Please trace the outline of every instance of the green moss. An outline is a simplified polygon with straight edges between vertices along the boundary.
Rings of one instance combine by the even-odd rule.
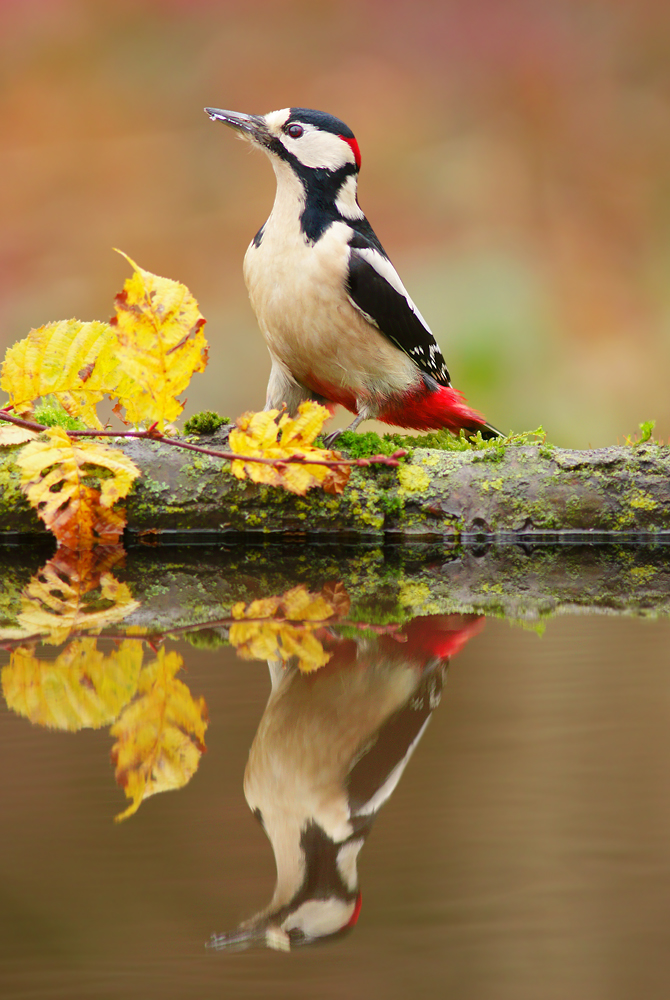
[[[80,418],[70,416],[54,396],[49,395],[45,397],[39,405],[34,409],[32,419],[36,422],[48,427],[57,426],[61,427],[67,430],[86,430],[87,426]]]
[[[402,511],[404,506],[404,502],[401,496],[388,492],[384,492],[379,499],[380,506],[386,515],[391,515],[400,514]]]
[[[222,425],[226,425],[230,423],[229,417],[224,417],[213,411],[203,411],[192,416],[185,422],[184,429],[186,434],[201,435],[207,435],[215,433]]]
[[[431,595],[431,591],[427,584],[420,582],[414,582],[402,581],[398,595],[398,601],[401,606],[405,608],[411,607],[414,608],[423,606]]]
[[[627,445],[634,446],[648,442],[652,439],[653,431],[655,427],[656,420],[650,420],[639,423],[640,437],[635,437],[627,436],[625,440]]]
[[[224,645],[228,645],[228,641],[215,629],[211,628],[205,628],[195,631],[186,633],[183,637],[185,641],[195,648],[214,650]]]
[[[389,436],[385,435],[383,439],[374,432],[364,432],[360,433],[345,431],[337,440],[336,446],[338,450],[344,450],[352,458],[366,458],[376,454],[390,455],[400,447],[389,442]]]

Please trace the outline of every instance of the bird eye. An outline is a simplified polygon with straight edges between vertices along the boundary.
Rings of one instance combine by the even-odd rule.
[[[287,130],[287,134],[291,137],[295,139],[299,138],[303,135],[304,131],[303,127],[298,124],[291,124]]]

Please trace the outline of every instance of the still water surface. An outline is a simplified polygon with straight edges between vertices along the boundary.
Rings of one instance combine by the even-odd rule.
[[[328,944],[293,949],[289,954],[258,947],[237,951],[205,949],[212,932],[230,931],[269,903],[276,882],[272,846],[245,801],[242,776],[271,689],[268,668],[262,661],[240,660],[229,646],[200,649],[183,640],[165,643],[184,657],[183,679],[195,698],[204,697],[208,711],[207,750],[187,787],[151,797],[122,824],[112,820],[127,804],[109,759],[114,739],[107,729],[60,732],[30,723],[4,705],[0,711],[0,996],[5,1000],[61,998],[283,998],[454,997],[477,1000],[621,1000],[670,996],[670,622],[619,616],[567,616],[550,619],[543,634],[494,618],[472,632],[448,666],[442,699],[393,793],[380,810],[357,861],[363,905],[355,928]],[[37,647],[42,659],[57,655],[51,647]]]

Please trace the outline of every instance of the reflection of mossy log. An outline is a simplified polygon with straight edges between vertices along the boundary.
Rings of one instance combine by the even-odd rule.
[[[343,496],[331,496],[314,489],[302,498],[279,489],[238,481],[230,474],[228,464],[209,457],[141,439],[121,444],[144,472],[126,502],[130,535],[145,532],[177,533],[187,543],[197,533],[250,540],[277,537],[388,541],[445,540],[492,534],[577,531],[630,533],[670,531],[670,448],[647,444],[583,451],[563,450],[534,445],[456,452],[417,448],[397,469],[381,466],[355,469]],[[0,531],[40,531],[39,523],[18,489],[16,467],[12,464],[10,448],[0,458]]]
[[[233,604],[281,594],[302,583],[311,592],[320,592],[325,585],[340,581],[352,602],[347,620],[375,625],[402,623],[417,615],[476,613],[530,620],[565,611],[670,615],[670,546],[557,546],[534,549],[517,545],[452,546],[415,544],[399,547],[304,545],[157,547],[140,546],[129,549],[125,562],[113,565],[112,574],[126,585],[136,607],[125,619],[113,618],[110,626],[116,634],[129,626],[140,626],[151,634],[164,635],[206,626],[201,641],[214,646],[225,637],[228,629],[217,624],[229,618]],[[26,586],[39,567],[34,563],[22,567],[0,548],[0,576],[3,580],[3,595],[0,604],[0,627],[13,627],[24,610]]]

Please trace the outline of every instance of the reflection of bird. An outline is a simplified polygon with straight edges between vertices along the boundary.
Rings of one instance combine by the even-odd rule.
[[[254,238],[245,257],[245,278],[253,307],[271,354],[272,368],[267,393],[266,410],[286,404],[292,414],[306,398],[341,405],[357,415],[350,430],[369,417],[406,428],[481,431],[486,438],[499,434],[451,386],[449,373],[436,340],[409,295],[357,202],[357,178],[360,166],[360,151],[352,131],[338,119],[322,112],[300,108],[289,108],[259,116],[206,108],[210,118],[224,122],[268,153],[277,177],[277,194],[270,217]]]
[[[277,868],[276,888],[269,906],[232,932],[212,937],[210,945],[217,948],[241,947],[256,943],[287,950],[293,945],[311,943],[344,932],[356,923],[361,906],[356,859],[379,808],[393,792],[439,700],[445,664],[484,624],[480,617],[433,617],[414,619],[399,636],[362,634],[358,639],[323,639],[334,651],[328,665],[311,674],[301,674],[293,664],[284,673],[281,662],[270,662],[272,690],[249,755],[244,784],[248,804],[261,822],[273,846]]]

